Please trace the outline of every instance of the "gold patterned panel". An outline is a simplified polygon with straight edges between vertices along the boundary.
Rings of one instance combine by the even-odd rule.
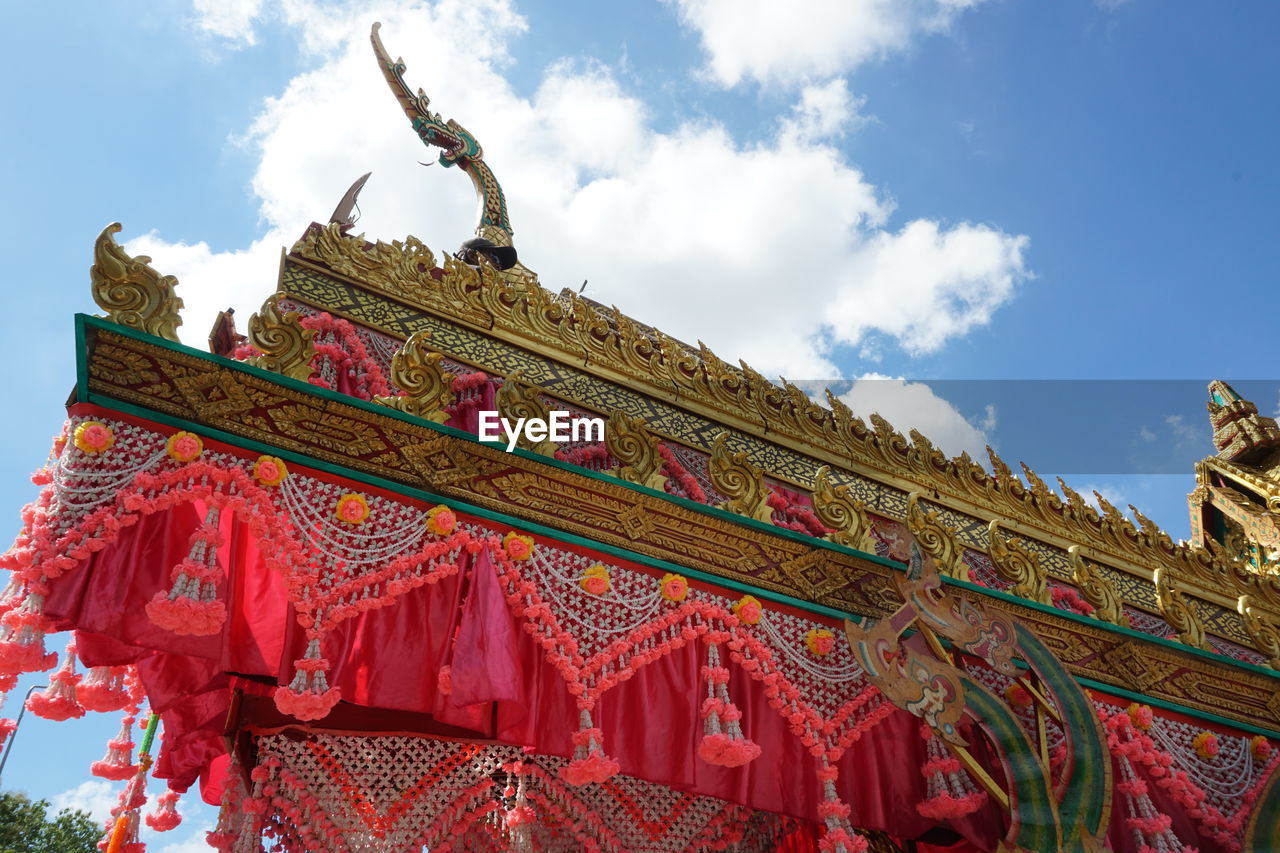
[[[1125,599],[1154,613],[1158,607],[1151,580],[1157,568],[1172,567],[1196,607],[1208,603],[1225,618],[1203,620],[1208,631],[1229,630],[1231,639],[1243,642],[1230,619],[1236,594],[1250,593],[1266,611],[1280,617],[1280,578],[1261,579],[1202,549],[1179,546],[1140,513],[1137,527],[1107,504],[1100,513],[1070,491],[1065,501],[1024,465],[1025,485],[993,451],[991,475],[966,456],[945,460],[925,441],[911,441],[877,417],[869,426],[831,396],[828,408],[806,404],[795,386],[767,384],[749,367],[731,368],[704,346],[691,349],[618,313],[603,311],[570,293],[531,296],[472,274],[466,282],[446,268],[443,278],[395,267],[393,245],[372,246],[314,227],[286,262],[285,286],[310,291],[320,304],[365,323],[394,315],[393,327],[450,329],[450,340],[436,339],[450,355],[490,371],[505,374],[516,360],[550,395],[604,414],[616,409],[644,419],[653,433],[705,451],[726,427],[733,430],[732,445],[771,477],[804,488],[826,464],[834,485],[846,485],[871,511],[903,519],[908,492],[925,492],[961,540],[981,550],[989,521],[996,518],[1039,555],[1047,573],[1065,580],[1072,578],[1066,548],[1083,542],[1111,564],[1098,567]],[[387,269],[362,274],[360,286],[336,285],[319,268],[340,269],[360,255],[389,255]]]
[[[113,398],[178,419],[196,429],[207,428],[360,473],[431,492],[466,505],[483,507],[595,541],[847,612],[881,618],[902,604],[894,582],[900,571],[849,552],[676,504],[660,495],[635,490],[613,479],[602,480],[431,429],[429,425],[319,395],[307,388],[285,387],[272,377],[230,367],[187,349],[173,349],[90,325],[87,371],[91,401],[109,407]],[[1147,689],[1151,697],[1270,728],[1280,723],[1280,682],[1277,678],[1141,640],[1120,636],[1099,623],[1082,623],[1063,614],[992,599],[991,604],[1025,621],[1077,676],[1132,690],[1134,661],[1143,661],[1165,677]],[[124,374],[113,373],[109,366],[126,361],[134,367]]]

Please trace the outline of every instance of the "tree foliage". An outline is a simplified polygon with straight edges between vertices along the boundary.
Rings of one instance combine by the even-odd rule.
[[[0,794],[0,853],[97,853],[96,845],[102,834],[102,829],[84,812],[64,809],[53,816],[49,815],[50,804],[47,800],[32,801],[22,794],[6,792]]]

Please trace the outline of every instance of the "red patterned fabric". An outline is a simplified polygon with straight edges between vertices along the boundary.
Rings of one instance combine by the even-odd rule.
[[[913,809],[926,795],[924,779],[913,770],[925,760],[916,718],[892,708],[860,677],[833,683],[823,674],[832,668],[857,674],[846,647],[816,653],[804,639],[816,629],[838,632],[840,625],[770,603],[765,620],[744,624],[735,617],[739,596],[699,583],[662,584],[656,571],[552,540],[536,542],[540,556],[523,563],[531,547],[514,540],[503,526],[463,519],[474,542],[425,585],[404,586],[374,609],[350,607],[326,592],[321,634],[299,623],[297,583],[315,583],[276,569],[254,530],[264,508],[246,516],[215,489],[210,497],[180,500],[155,511],[134,512],[98,549],[51,577],[43,614],[58,628],[78,628],[81,658],[92,667],[136,662],[152,706],[163,715],[166,734],[155,769],[183,790],[203,774],[207,788],[216,788],[233,677],[258,681],[266,694],[318,669],[328,674],[324,689],[343,700],[318,726],[350,731],[373,725],[380,731],[459,732],[566,758],[598,755],[588,778],[620,772],[685,791],[818,822],[836,795],[850,805],[852,824],[913,838],[937,824]],[[147,602],[170,586],[171,568],[185,560],[194,530],[216,517],[216,566],[226,575],[219,588],[229,617],[221,632],[208,636],[178,635],[143,616]],[[737,768],[704,761],[707,656],[720,645],[729,676],[713,717],[738,728],[760,756]],[[365,496],[376,517],[409,517],[426,509],[397,496],[293,468],[295,500],[316,482],[316,501],[350,488]],[[179,482],[164,472],[177,463],[153,455],[156,441],[111,413],[119,440],[107,465],[135,443],[147,483]],[[1003,831],[1003,817],[991,807],[952,824],[975,843],[991,846]],[[249,471],[254,458],[210,441],[200,465]],[[610,590],[608,598],[591,593],[579,580],[601,559]],[[645,602],[639,629],[626,634],[627,600]],[[825,793],[817,775],[824,750],[837,793]],[[256,714],[284,721],[269,702],[258,702]],[[671,588],[680,598],[663,603],[656,590]],[[269,491],[260,500],[286,500],[284,492]],[[107,416],[85,406],[80,418]]]

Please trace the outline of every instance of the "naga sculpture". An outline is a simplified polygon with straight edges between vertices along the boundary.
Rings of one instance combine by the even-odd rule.
[[[511,247],[513,233],[507,211],[505,196],[492,171],[484,161],[483,150],[474,136],[453,119],[446,120],[429,109],[430,99],[421,88],[415,93],[404,80],[406,65],[401,57],[392,61],[379,36],[380,23],[373,23],[371,33],[371,42],[385,80],[424,144],[441,149],[437,162],[446,167],[458,166],[471,178],[480,202],[480,215],[475,234],[500,247]]]

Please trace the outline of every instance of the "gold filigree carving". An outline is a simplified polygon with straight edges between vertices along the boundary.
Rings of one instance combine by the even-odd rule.
[[[793,482],[804,482],[820,464],[840,466],[901,492],[921,491],[935,503],[974,519],[1005,518],[1056,550],[1083,543],[1122,570],[1138,578],[1150,578],[1158,567],[1174,570],[1187,590],[1219,606],[1241,594],[1251,594],[1269,611],[1280,613],[1280,580],[1258,579],[1223,555],[1210,554],[1200,544],[1178,545],[1148,520],[1133,521],[1104,507],[1101,513],[1070,492],[1064,500],[1024,464],[1022,480],[992,451],[992,475],[963,455],[949,460],[921,436],[912,442],[877,416],[868,425],[832,394],[823,407],[787,386],[768,383],[751,369],[728,366],[701,342],[695,348],[573,294],[550,295],[532,280],[515,282],[483,266],[478,271],[447,256],[435,271],[436,258],[418,240],[369,244],[332,226],[312,228],[293,249],[293,255],[354,279],[365,289],[435,316],[448,319],[658,399],[679,399],[680,405],[717,424],[780,446],[785,457],[817,460],[800,478],[774,471]],[[567,400],[591,408],[599,398]]]
[[[115,242],[114,235],[122,230],[121,223],[113,222],[104,228],[94,242],[94,262],[90,269],[91,289],[94,302],[106,312],[105,318],[116,323],[173,341],[179,340],[175,329],[182,323],[180,313],[184,303],[173,291],[178,283],[176,277],[160,274],[149,265],[151,258],[144,255],[131,257]]]
[[[452,376],[439,365],[444,357],[442,353],[432,350],[429,345],[429,332],[423,330],[412,335],[394,355],[391,366],[391,378],[394,385],[406,393],[402,396],[375,396],[375,402],[436,423],[444,423],[448,416],[446,408],[454,399]]]
[[[812,497],[814,510],[821,524],[833,529],[826,538],[836,543],[869,553],[875,553],[874,539],[871,535],[871,527],[865,509],[865,503],[849,496],[849,485],[833,486],[830,477],[830,467],[824,466],[817,471]]]
[[[1167,569],[1158,569],[1154,577],[1155,590],[1161,612],[1168,624],[1176,631],[1181,642],[1207,651],[1212,651],[1206,639],[1204,625],[1198,614],[1178,586],[1175,579]]]
[[[1045,604],[1052,603],[1045,570],[1041,567],[1039,555],[1027,549],[1018,538],[1006,539],[997,520],[992,520],[988,527],[988,554],[998,575],[1013,585],[1010,591],[1018,596]]]
[[[1242,618],[1246,630],[1254,642],[1257,650],[1267,658],[1268,665],[1280,671],[1280,631],[1275,622],[1256,608],[1250,595],[1243,595],[1238,598],[1237,611]]]
[[[605,445],[611,456],[622,464],[606,472],[624,480],[661,491],[665,490],[666,476],[663,472],[664,460],[659,451],[659,440],[647,430],[643,419],[630,417],[615,409],[610,413],[605,430]]]
[[[772,522],[772,510],[768,504],[770,492],[764,481],[763,472],[748,462],[746,453],[742,451],[734,453],[727,449],[728,432],[722,432],[715,438],[709,461],[709,473],[713,486],[728,499],[721,504],[721,508],[761,521]]]
[[[283,294],[277,293],[267,298],[259,312],[251,316],[248,325],[248,342],[262,354],[248,359],[249,364],[300,380],[305,381],[311,376],[311,361],[314,354],[312,343],[316,331],[301,326],[298,312],[291,311],[281,314],[279,304]]]
[[[905,522],[922,549],[929,554],[940,573],[958,579],[969,580],[969,570],[963,559],[963,551],[956,539],[955,529],[943,523],[939,513],[925,510],[921,503],[920,494],[915,491],[908,496]]]
[[[549,419],[549,408],[542,398],[542,389],[525,380],[523,371],[518,370],[511,373],[505,380],[495,395],[495,406],[501,416],[514,424],[518,419],[546,421]],[[554,457],[556,444],[548,438],[537,441],[529,440],[522,430],[516,445],[539,454]]]
[[[1123,604],[1113,584],[1098,570],[1084,559],[1080,552],[1079,546],[1070,546],[1068,552],[1074,580],[1085,600],[1095,608],[1094,617],[1112,624],[1129,627],[1129,619],[1123,608]]]

